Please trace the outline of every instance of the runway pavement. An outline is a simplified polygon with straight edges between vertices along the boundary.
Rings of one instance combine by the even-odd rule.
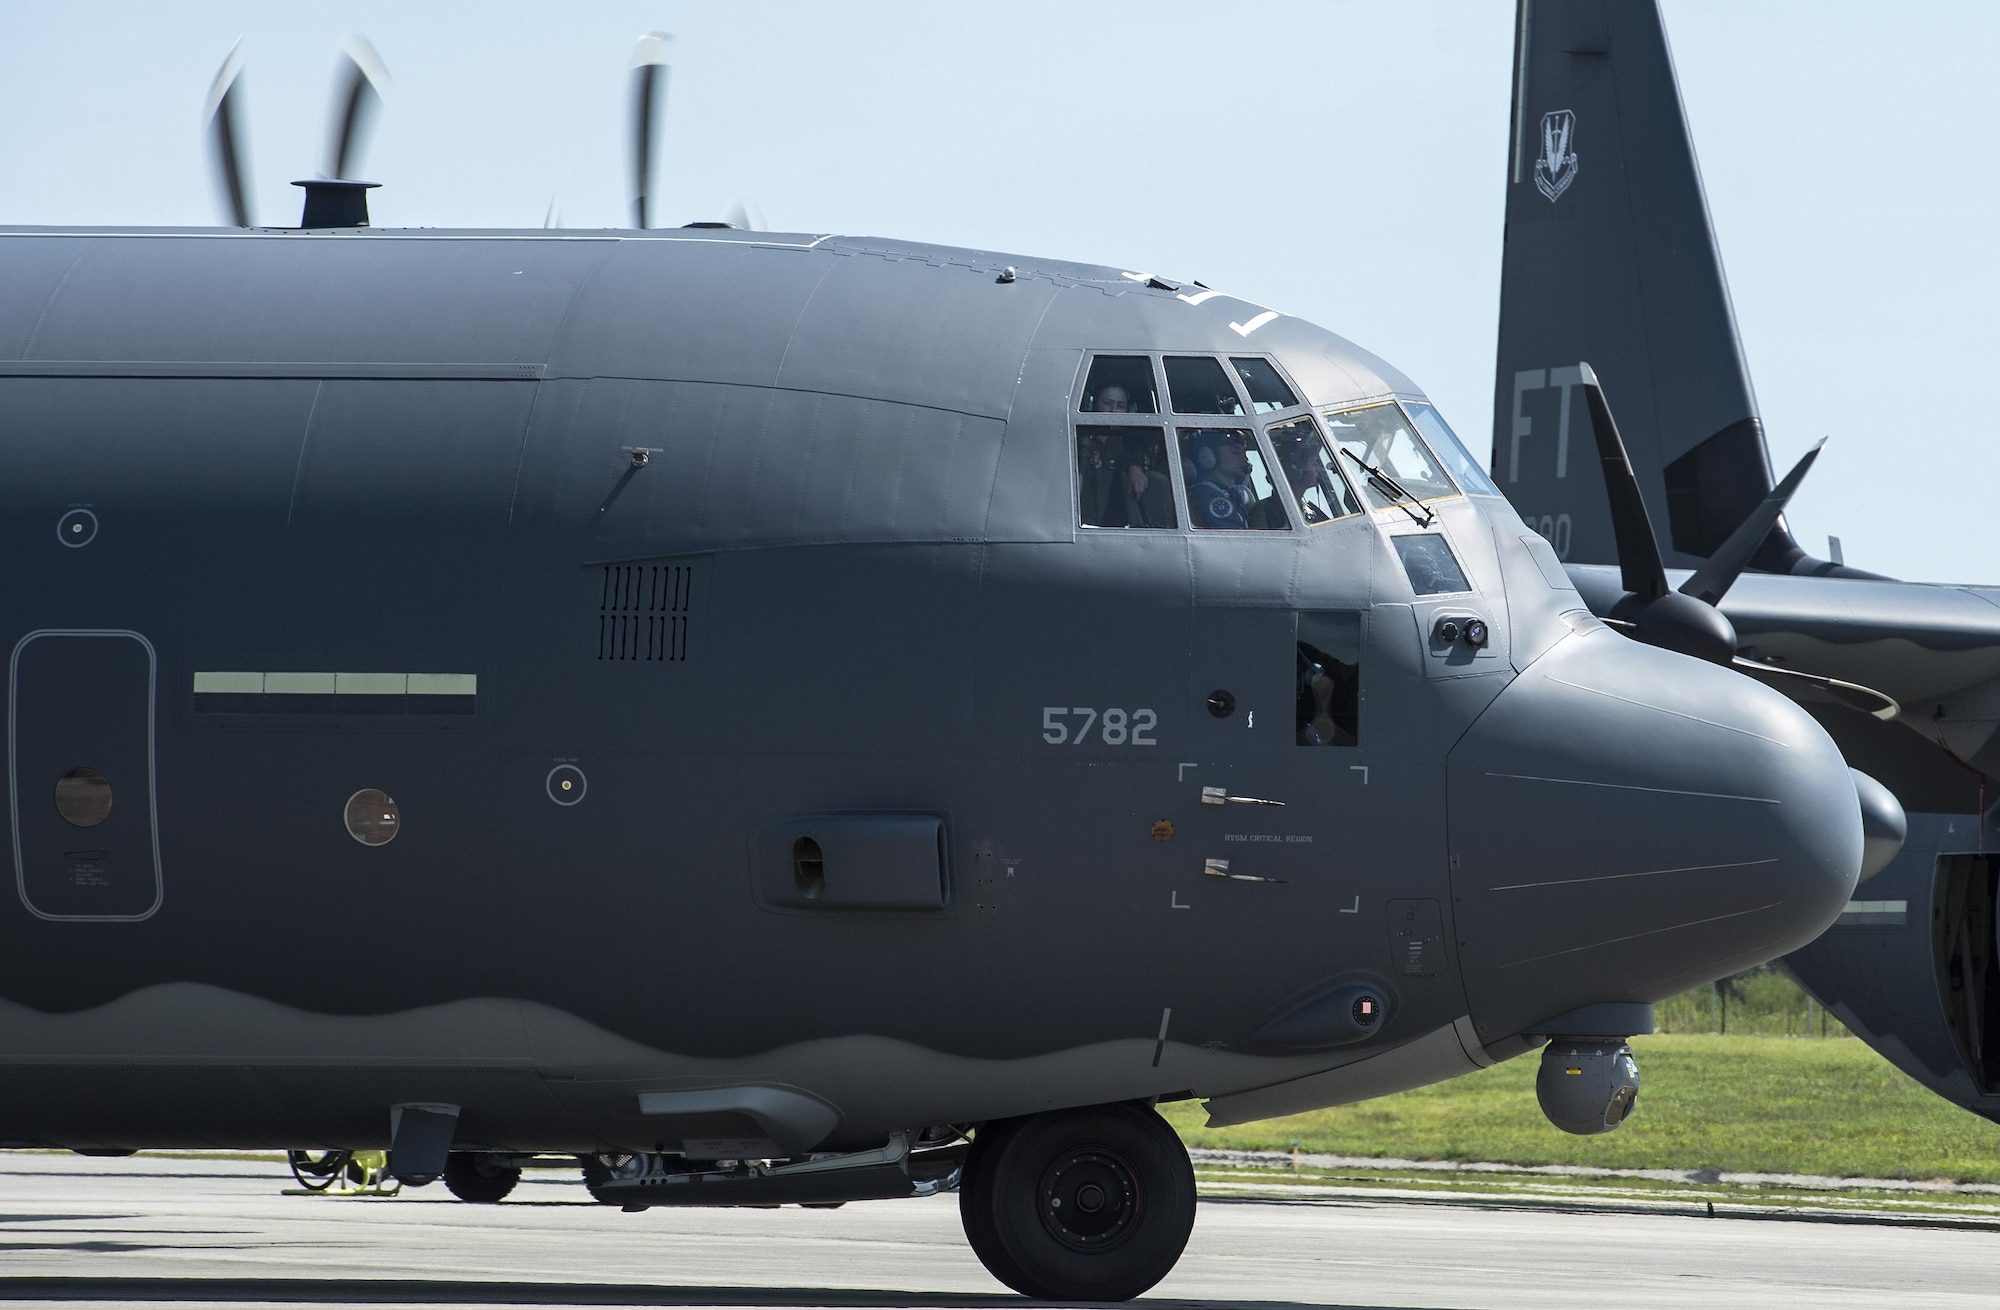
[[[276,1163],[155,1156],[94,1160],[62,1154],[0,1153],[0,1297],[76,1304],[605,1305],[1002,1308],[1022,1303],[989,1277],[963,1244],[953,1198],[853,1204],[837,1210],[652,1210],[632,1215],[592,1204],[572,1175],[531,1173],[509,1201],[486,1207],[455,1202],[440,1184],[381,1201],[282,1196],[291,1179]],[[1568,1213],[1362,1202],[1271,1203],[1205,1200],[1186,1257],[1148,1303],[1256,1307],[1596,1308],[1991,1307],[2000,1291],[2000,1232],[1619,1213]]]

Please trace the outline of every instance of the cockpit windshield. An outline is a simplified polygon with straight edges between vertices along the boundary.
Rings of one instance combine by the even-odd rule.
[[[1333,439],[1340,447],[1368,465],[1380,469],[1419,501],[1455,495],[1459,492],[1412,429],[1413,425],[1396,403],[1385,403],[1325,415]],[[1399,503],[1394,491],[1378,484],[1374,477],[1359,478],[1371,506],[1380,509]]]
[[[1427,402],[1414,402],[1405,406],[1423,438],[1467,494],[1497,496],[1501,494],[1486,472],[1468,452],[1434,406]]]

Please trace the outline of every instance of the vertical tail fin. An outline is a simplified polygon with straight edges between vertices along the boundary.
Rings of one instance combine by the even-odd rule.
[[[1520,511],[1570,562],[1615,563],[1613,532],[1576,365],[1593,367],[1617,415],[1650,515],[1666,527],[1666,564],[1696,568],[1772,490],[1773,476],[1656,0],[1519,0],[1495,406],[1493,475]],[[1783,571],[1812,566],[1781,519],[1753,561],[1758,568]]]

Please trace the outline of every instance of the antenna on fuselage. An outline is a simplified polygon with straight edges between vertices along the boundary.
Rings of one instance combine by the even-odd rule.
[[[670,69],[668,47],[673,38],[668,33],[652,32],[641,37],[634,51],[632,87],[631,188],[634,227],[644,230],[650,227],[655,211],[652,195],[655,143],[664,113]]]

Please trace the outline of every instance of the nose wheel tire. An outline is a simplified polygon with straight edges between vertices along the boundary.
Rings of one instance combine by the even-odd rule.
[[[1027,1297],[1052,1300],[1121,1301],[1143,1294],[1173,1269],[1191,1233],[1195,1204],[1195,1181],[1185,1148],[1157,1113],[1140,1107],[1117,1105],[1057,1112],[982,1127],[960,1177],[961,1220],[974,1253],[996,1278]]]
[[[453,1152],[447,1156],[443,1177],[447,1189],[461,1201],[476,1203],[497,1203],[509,1194],[519,1182],[522,1172],[520,1168],[496,1163],[487,1155],[469,1152]]]

